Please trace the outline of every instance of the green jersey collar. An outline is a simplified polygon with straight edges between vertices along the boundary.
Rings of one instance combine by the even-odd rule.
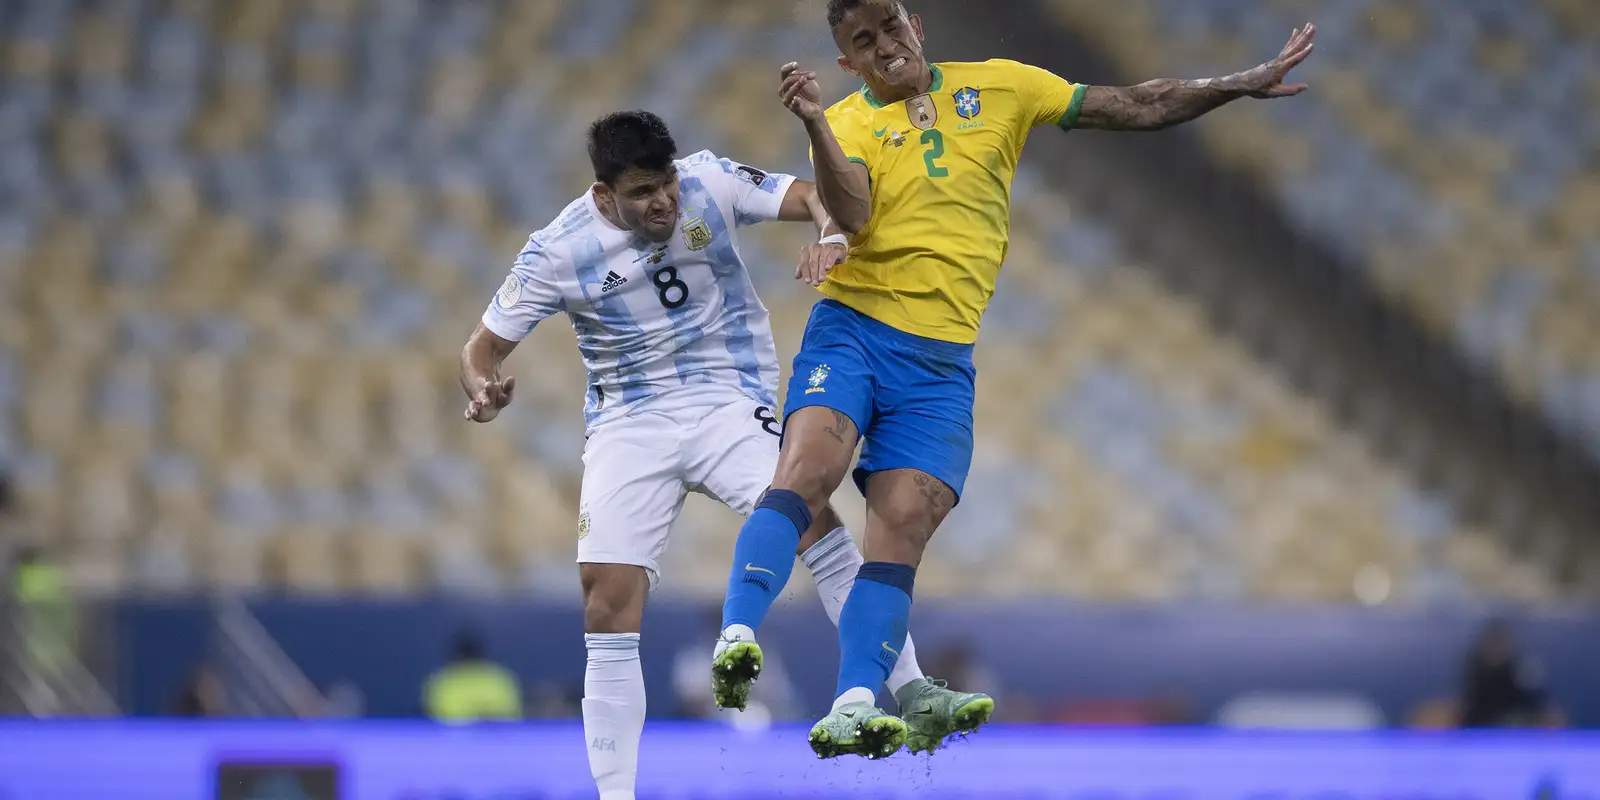
[[[943,73],[939,66],[931,63],[929,67],[932,75],[932,79],[928,89],[928,93],[939,91],[942,87]],[[878,100],[872,93],[869,86],[864,84],[860,91],[867,103],[873,108],[882,108],[885,104]]]

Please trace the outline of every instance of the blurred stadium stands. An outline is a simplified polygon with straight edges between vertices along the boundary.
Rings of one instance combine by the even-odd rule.
[[[1263,104],[1208,118],[1197,125],[1217,156],[1261,176],[1296,223],[1352,257],[1376,286],[1458,347],[1464,358],[1499,377],[1515,398],[1549,417],[1593,454],[1600,455],[1600,331],[1593,323],[1600,306],[1600,172],[1594,144],[1600,137],[1600,48],[1592,34],[1600,20],[1592,5],[1574,2],[1437,4],[1341,3],[1136,0],[1125,2],[1054,2],[1061,18],[1092,32],[1131,74],[1204,74],[1255,61],[1279,46],[1286,30],[1311,17],[1319,26],[1318,51],[1302,77],[1315,87],[1304,106]]]
[[[13,465],[30,525],[83,589],[109,592],[279,588],[312,594],[569,589],[583,374],[564,324],[546,324],[512,360],[528,391],[508,418],[480,430],[459,425],[453,354],[523,239],[587,184],[580,130],[605,109],[645,104],[669,118],[685,151],[704,147],[776,169],[807,170],[800,133],[772,110],[770,52],[830,58],[812,15],[785,4],[591,3],[126,2],[7,4],[0,124],[0,450]],[[1103,599],[1264,599],[1439,602],[1473,596],[1552,601],[1567,590],[1394,464],[1210,325],[1195,303],[1162,287],[1125,256],[1116,230],[1027,172],[1019,177],[1012,252],[980,354],[980,444],[973,488],[925,571],[925,592],[954,595],[1052,593]],[[1600,288],[1595,236],[1596,174],[1574,174],[1599,117],[1574,111],[1593,86],[1594,47],[1563,38],[1553,20],[1507,28],[1471,72],[1440,73],[1474,50],[1476,17],[1387,10],[1373,17],[1357,2],[1315,11],[1325,39],[1310,73],[1320,88],[1307,103],[1231,108],[1205,125],[1219,153],[1279,181],[1288,214],[1359,253],[1382,284],[1581,435],[1600,445],[1600,362],[1591,324]],[[1278,3],[1259,16],[1222,0],[1171,8],[1158,3],[1060,4],[1068,22],[1105,27],[1134,74],[1231,70],[1267,52],[1307,4]],[[690,506],[672,551],[668,586],[713,593],[736,522],[716,508]],[[753,252],[782,353],[791,355],[812,294],[788,279],[788,263],[805,230],[759,231]],[[1566,78],[1530,100],[1519,51]],[[1363,68],[1403,77],[1378,99]],[[1494,115],[1514,96],[1522,113]]]
[[[457,351],[525,239],[591,182],[581,133],[599,113],[645,106],[667,118],[684,153],[701,149],[807,176],[806,141],[773,99],[777,61],[833,62],[818,3],[703,0],[29,0],[0,3],[0,480],[10,475],[20,514],[0,517],[0,564],[13,544],[37,543],[87,604],[85,660],[127,713],[159,714],[196,664],[211,657],[245,707],[290,708],[345,681],[380,715],[408,715],[454,624],[478,624],[535,695],[557,695],[582,669],[573,559],[585,375],[566,323],[547,321],[511,357],[519,400],[490,427],[461,422]],[[1335,712],[1380,708],[1379,725],[1424,720],[1446,694],[1483,608],[1512,605],[1554,613],[1528,624],[1528,647],[1552,666],[1551,689],[1580,725],[1600,724],[1600,700],[1590,684],[1600,548],[1579,536],[1555,549],[1526,546],[1554,510],[1496,501],[1504,514],[1480,513],[1451,482],[1341,411],[1331,391],[1292,378],[1209,296],[1170,281],[1135,229],[1046,159],[1025,159],[1014,190],[1013,242],[979,350],[978,443],[970,487],[919,572],[917,635],[928,651],[1016,649],[1016,663],[991,665],[1009,690],[1003,720],[1111,718],[1174,686],[1210,721],[1260,688],[1338,690]],[[1291,103],[1238,103],[1195,124],[1204,157],[1268,192],[1280,223],[1354,266],[1336,279],[1395,305],[1534,419],[1553,423],[1564,447],[1600,458],[1600,12],[1581,0],[1393,4],[1366,0],[1023,0],[999,10],[956,0],[931,0],[949,39],[961,13],[1088,38],[1114,59],[1118,80],[1226,73],[1269,57],[1304,18],[1320,25],[1318,52],[1301,70],[1315,90]],[[711,502],[691,498],[669,549],[645,658],[654,714],[672,711],[670,647],[699,645],[701,611],[720,597],[737,517]],[[793,255],[812,233],[800,225],[751,228],[744,245],[787,366],[815,293],[790,278]],[[800,608],[777,610],[774,640],[807,704],[825,701],[833,680],[813,646],[830,635],[797,575]],[[0,601],[0,713],[5,711],[8,645],[35,635]],[[1520,463],[1489,450],[1465,468],[1494,480]],[[76,664],[42,682],[74,692],[91,683]],[[837,505],[859,535],[863,504],[847,483]],[[1450,459],[1432,429],[1407,440]],[[856,85],[822,68],[833,98]],[[1050,146],[1076,150],[1099,134],[1077,133]],[[1268,712],[1304,708],[1268,694]],[[1564,518],[1559,533],[1593,533]]]

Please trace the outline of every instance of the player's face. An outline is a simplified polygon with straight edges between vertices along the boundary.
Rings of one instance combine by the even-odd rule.
[[[920,17],[906,14],[904,7],[896,3],[876,3],[856,7],[848,12],[832,33],[842,54],[838,62],[845,71],[862,78],[879,98],[889,102],[910,97],[918,91],[928,71],[922,48],[923,33]]]
[[[631,168],[621,174],[611,186],[601,186],[610,194],[621,224],[637,234],[655,242],[667,241],[677,227],[679,182],[675,169],[656,171]]]

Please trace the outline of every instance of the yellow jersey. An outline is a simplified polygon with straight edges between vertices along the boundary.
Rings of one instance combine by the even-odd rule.
[[[871,218],[851,240],[847,260],[834,268],[819,291],[867,316],[914,335],[958,343],[974,343],[1009,244],[1010,189],[1027,135],[1036,126],[1050,124],[1069,130],[1075,122],[1086,86],[1069,82],[1045,70],[1010,60],[997,59],[979,63],[932,64],[929,92],[892,105],[879,102],[866,87],[828,108],[826,115],[846,158],[866,166],[871,179]]]

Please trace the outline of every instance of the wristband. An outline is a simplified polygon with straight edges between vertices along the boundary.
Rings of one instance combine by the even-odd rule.
[[[821,238],[817,244],[836,244],[848,247],[849,244],[848,237],[841,233],[839,233]]]

